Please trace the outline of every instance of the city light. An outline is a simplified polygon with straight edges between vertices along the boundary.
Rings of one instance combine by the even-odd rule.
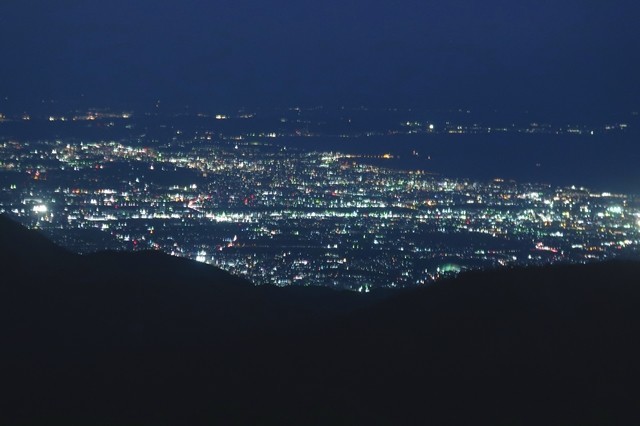
[[[48,212],[48,209],[46,205],[42,204],[38,205],[35,205],[32,210],[36,213],[43,214]]]
[[[0,153],[7,176],[31,176],[29,182],[6,178],[0,208],[48,232],[58,244],[82,253],[98,250],[158,250],[217,266],[258,284],[325,286],[365,292],[379,287],[417,287],[472,269],[584,262],[637,255],[640,245],[640,204],[635,196],[608,191],[593,191],[580,186],[562,186],[497,178],[485,181],[440,176],[423,170],[384,167],[403,158],[391,149],[367,152],[312,151],[277,145],[269,136],[283,134],[265,130],[254,138],[248,133],[223,137],[207,131],[190,136],[186,130],[165,143],[140,143],[128,141],[57,139],[20,142],[8,141],[0,144]],[[448,122],[441,127],[418,121],[404,121],[411,131],[430,129],[439,132],[483,132],[481,127]],[[98,121],[134,118],[127,113],[102,111],[81,113],[76,117],[93,117]],[[414,160],[426,161],[430,156],[412,149]],[[548,127],[534,122],[528,129],[542,131]],[[284,122],[297,127],[295,117]]]

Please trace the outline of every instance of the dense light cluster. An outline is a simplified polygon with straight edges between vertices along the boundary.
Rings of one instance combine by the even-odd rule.
[[[0,190],[0,208],[49,233],[58,242],[80,253],[103,249],[155,249],[213,264],[256,282],[280,285],[321,285],[365,291],[373,287],[421,285],[468,268],[586,261],[638,255],[640,240],[640,211],[636,199],[622,194],[595,193],[583,188],[563,188],[498,180],[484,182],[436,177],[421,171],[399,171],[361,163],[359,158],[334,152],[309,152],[258,142],[200,140],[161,145],[154,149],[129,146],[122,142],[41,141],[28,143],[6,142],[0,145],[3,172]]]

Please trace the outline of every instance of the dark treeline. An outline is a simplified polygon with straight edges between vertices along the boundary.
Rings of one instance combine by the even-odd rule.
[[[412,291],[364,295],[318,288],[289,288],[257,287],[212,267],[158,253],[101,253],[82,257],[58,248],[35,231],[28,231],[5,217],[0,218],[0,255],[3,261],[0,300],[2,351],[3,424],[301,424],[582,424],[636,424],[640,351],[635,344],[640,331],[640,264],[623,262],[465,273],[456,279]]]

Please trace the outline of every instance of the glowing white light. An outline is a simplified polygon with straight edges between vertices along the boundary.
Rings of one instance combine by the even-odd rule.
[[[199,252],[196,258],[196,261],[201,262],[206,262],[206,257],[207,253],[204,251],[200,251],[202,252]]]
[[[429,127],[430,130],[434,130],[435,126],[432,124],[430,124]]]
[[[47,213],[48,209],[46,205],[42,204],[41,205],[37,205],[32,208],[33,212],[38,213]]]
[[[620,206],[612,206],[607,209],[607,210],[612,213],[617,214],[622,214],[623,212],[623,208]]]

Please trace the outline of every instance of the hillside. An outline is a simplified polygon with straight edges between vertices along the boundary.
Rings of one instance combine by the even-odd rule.
[[[129,253],[108,252],[83,257],[60,249],[41,236],[2,216],[0,220],[0,255],[3,261],[0,289],[0,319],[3,342],[2,385],[9,397],[3,400],[4,424],[195,424],[199,423],[290,424],[636,424],[640,351],[635,343],[640,333],[640,264],[627,262],[468,273],[438,285],[388,296],[372,296],[313,288],[255,287],[216,268],[155,252]]]

